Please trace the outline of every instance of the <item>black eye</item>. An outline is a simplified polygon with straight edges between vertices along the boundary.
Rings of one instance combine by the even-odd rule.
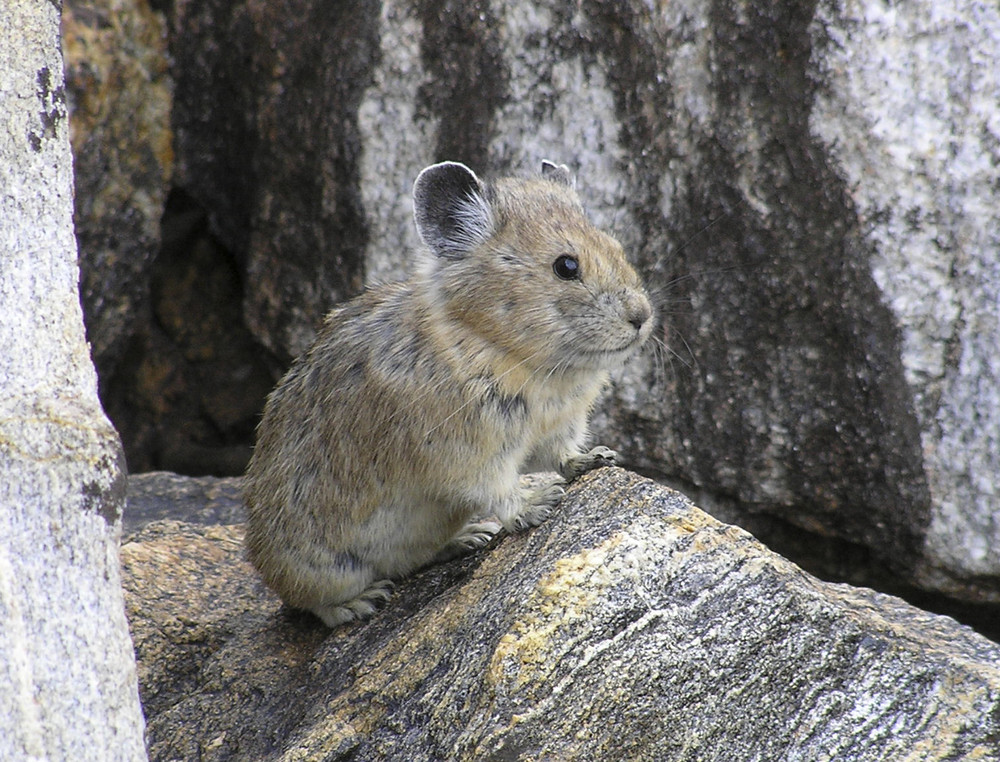
[[[553,265],[553,271],[560,279],[567,280],[579,279],[580,275],[580,266],[578,261],[575,257],[568,255],[561,255],[554,260]]]

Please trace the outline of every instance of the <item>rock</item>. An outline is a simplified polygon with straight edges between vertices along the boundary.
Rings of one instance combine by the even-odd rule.
[[[73,227],[73,180],[59,39],[58,5],[12,0],[4,3],[0,28],[0,90],[4,129],[0,130],[0,331],[0,556],[0,758],[14,760],[71,759],[76,760],[145,759],[135,663],[124,613],[117,555],[125,483],[121,444],[98,403],[96,375],[88,353],[77,287],[79,273]]]
[[[127,537],[153,521],[172,519],[202,525],[242,523],[246,518],[246,512],[241,500],[241,478],[185,477],[169,472],[148,472],[130,476],[128,480],[126,507],[123,518],[123,533]]]
[[[945,617],[929,615],[885,594],[817,580],[768,550],[744,531],[715,521],[678,494],[620,469],[603,469],[579,479],[551,519],[527,533],[496,540],[484,552],[425,570],[401,584],[387,607],[368,622],[329,631],[311,616],[281,608],[242,558],[241,528],[159,522],[146,527],[122,548],[123,575],[149,725],[151,759],[261,760],[590,759],[618,760],[845,759],[994,759],[1000,734],[1000,647]]]
[[[109,380],[121,361],[130,337],[148,313],[150,271],[160,245],[160,228],[173,165],[173,137],[170,127],[172,94],[168,68],[165,21],[145,0],[69,0],[63,5],[62,34],[70,123],[70,136],[75,159],[76,196],[75,219],[81,266],[81,294],[89,340],[101,380]]]
[[[899,334],[898,354],[908,393],[905,400],[917,422],[920,461],[928,489],[928,526],[922,536],[922,560],[914,569],[924,587],[1000,603],[1000,526],[995,519],[1000,507],[1000,362],[996,350],[1000,334],[1000,220],[996,168],[1000,160],[1000,82],[994,75],[1000,49],[1000,8],[967,1],[946,8],[928,3],[887,10],[874,1],[855,7],[839,2],[821,3],[810,30],[820,51],[816,75],[821,83],[808,126],[839,173],[863,232],[870,274]]]
[[[144,0],[102,0],[98,3],[69,2],[63,6],[63,43],[67,64],[71,135],[77,176],[75,219],[80,249],[82,302],[105,409],[124,438],[127,460],[133,470],[167,469],[197,473],[241,473],[249,457],[254,426],[265,397],[279,374],[242,324],[243,291],[233,256],[208,234],[204,212],[179,190],[168,194],[173,167],[172,82],[168,70],[166,20]]]
[[[147,718],[155,717],[187,699],[202,688],[201,673],[203,662],[260,616],[261,601],[268,601],[268,593],[242,558],[242,530],[233,527],[217,526],[198,527],[173,520],[162,520],[151,524],[123,543],[121,560],[128,611],[136,650],[143,705]]]

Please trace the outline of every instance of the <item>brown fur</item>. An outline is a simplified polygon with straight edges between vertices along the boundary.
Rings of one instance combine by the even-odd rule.
[[[504,179],[486,187],[463,165],[447,163],[425,169],[414,187],[416,226],[434,255],[407,281],[373,288],[329,314],[312,348],[295,362],[268,399],[244,487],[249,516],[247,543],[251,562],[289,605],[312,610],[330,626],[371,614],[377,601],[388,598],[389,579],[398,578],[442,554],[483,545],[499,528],[520,529],[543,521],[563,491],[556,480],[531,492],[518,486],[522,470],[559,470],[567,480],[614,459],[607,447],[582,452],[588,416],[611,368],[624,362],[649,336],[652,320],[648,298],[618,243],[587,222],[564,169],[546,163],[543,172],[553,179]],[[553,260],[566,253],[578,258],[581,279],[564,281],[553,272]],[[494,516],[499,520],[469,523],[472,516]]]

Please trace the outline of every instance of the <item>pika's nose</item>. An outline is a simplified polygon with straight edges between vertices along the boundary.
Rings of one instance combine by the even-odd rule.
[[[644,295],[636,294],[630,298],[626,308],[626,318],[637,331],[642,329],[642,328],[652,316],[652,310],[649,301]]]

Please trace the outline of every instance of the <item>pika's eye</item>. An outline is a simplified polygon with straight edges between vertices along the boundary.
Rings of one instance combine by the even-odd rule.
[[[560,279],[567,280],[579,279],[580,275],[580,266],[578,260],[574,257],[570,255],[561,255],[554,260],[553,265],[553,271]]]

